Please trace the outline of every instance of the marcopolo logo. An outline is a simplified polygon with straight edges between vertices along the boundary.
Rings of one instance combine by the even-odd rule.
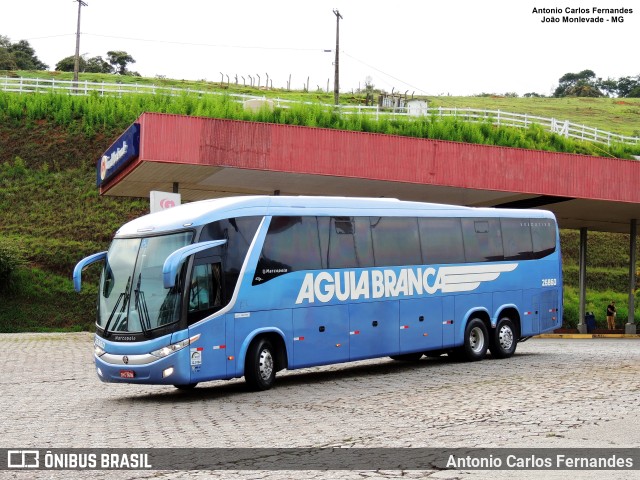
[[[439,268],[427,267],[402,268],[398,270],[386,269],[365,270],[358,272],[351,270],[332,273],[328,272],[310,273],[306,274],[296,300],[296,304],[318,302],[326,303],[336,299],[340,301],[366,299],[391,298],[427,294],[434,294],[439,291],[446,293],[472,291],[478,288],[481,283],[496,280],[501,273],[514,271],[517,267],[517,263],[501,264],[449,266]]]

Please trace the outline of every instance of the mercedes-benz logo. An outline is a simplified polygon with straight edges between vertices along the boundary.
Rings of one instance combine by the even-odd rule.
[[[128,355],[127,357],[126,355],[122,357],[122,360],[124,364],[128,364],[129,360]]]

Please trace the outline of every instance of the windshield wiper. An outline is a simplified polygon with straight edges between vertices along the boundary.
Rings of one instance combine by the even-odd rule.
[[[116,303],[105,326],[103,335],[106,339],[112,333],[108,330],[120,303],[122,300],[122,306],[118,314],[119,318],[124,312],[128,303],[129,299],[129,292],[131,280],[131,276],[129,276],[126,286],[125,290],[120,294]]]
[[[144,294],[144,292],[140,290],[141,282],[141,274],[140,272],[135,292],[135,306],[138,313],[139,318],[142,331],[147,338],[149,335],[148,331],[151,329],[151,324],[147,306]]]

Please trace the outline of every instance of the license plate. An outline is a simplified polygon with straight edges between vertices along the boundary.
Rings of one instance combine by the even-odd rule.
[[[135,372],[132,370],[120,370],[120,377],[123,378],[134,378],[135,376]]]

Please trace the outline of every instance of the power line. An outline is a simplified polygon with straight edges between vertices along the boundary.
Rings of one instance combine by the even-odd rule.
[[[185,42],[168,40],[148,39],[129,37],[124,37],[108,35],[88,33],[83,33],[86,35],[97,37],[118,39],[123,40],[157,43],[172,44],[184,46],[197,46],[219,48],[249,49],[264,50],[273,50],[306,51],[313,51],[324,52],[325,48],[308,48],[286,47],[275,47],[263,46],[241,45],[215,44],[192,42]]]
[[[97,37],[133,41],[152,43],[170,44],[184,46],[195,46],[213,48],[242,49],[251,50],[290,51],[311,52],[327,52],[327,48],[304,48],[294,47],[264,46],[202,43],[196,42],[187,42],[168,40],[150,39],[131,37],[126,37],[83,32],[83,35]],[[350,54],[343,50],[343,54],[367,67],[372,69],[381,74],[426,95],[428,92],[380,69]],[[31,37],[26,40],[37,40],[75,35],[70,33],[58,34],[39,37]],[[338,12],[336,16],[340,15],[338,19],[342,17]]]
[[[345,52],[342,53],[347,56],[360,63],[378,72],[403,84],[412,88],[417,91],[421,92],[426,95],[428,93],[424,90],[418,87],[414,86],[409,83],[383,71]]]
[[[67,33],[63,34],[59,34],[51,35],[36,37],[29,37],[24,40],[30,41],[35,40],[54,38],[61,37],[73,36],[77,34],[74,33]]]

